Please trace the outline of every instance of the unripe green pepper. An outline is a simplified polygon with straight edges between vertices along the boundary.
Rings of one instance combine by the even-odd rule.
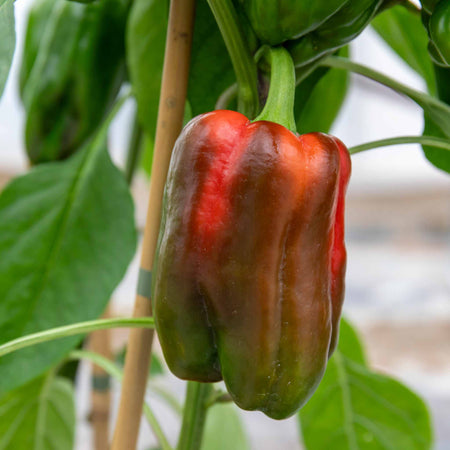
[[[62,0],[47,1],[43,0],[35,5],[30,16],[20,77],[21,92],[26,111],[25,140],[27,153],[32,164],[63,159],[79,148],[98,126],[112,104],[124,79],[125,73],[125,51],[124,36],[128,5],[126,0],[104,0],[88,5]]]
[[[240,0],[248,16],[254,30],[261,41],[273,45],[277,45],[285,41],[295,39],[315,29],[339,10],[348,0],[312,1],[312,2],[293,0]]]
[[[315,29],[300,38],[288,43],[287,44],[297,67],[307,65],[324,56],[328,55],[347,44],[359,35],[372,20],[383,4],[383,0],[348,0],[340,9],[327,20]]]
[[[285,43],[290,50],[297,66],[304,66],[325,55],[333,52],[349,42],[362,32],[383,5],[384,0],[333,0],[323,1],[271,0],[239,0],[242,5],[257,36],[264,43],[275,45]]]

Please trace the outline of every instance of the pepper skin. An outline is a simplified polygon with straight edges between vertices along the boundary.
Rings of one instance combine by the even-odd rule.
[[[240,0],[253,29],[261,42],[274,46],[285,42],[291,53],[297,67],[309,64],[319,58],[335,51],[348,43],[361,33],[370,22],[383,5],[384,0],[331,0],[323,1],[273,0]]]
[[[380,10],[383,5],[383,0],[348,0],[339,10],[326,21],[318,27],[309,33],[294,41],[287,43],[287,45],[297,68],[311,63],[334,52],[350,42],[360,34]]]
[[[89,5],[61,0],[40,0],[33,6],[29,19],[20,75],[20,91],[26,112],[25,139],[26,148],[30,162],[34,164],[64,159],[80,148],[97,128],[111,107],[125,77],[125,29],[128,7],[128,0],[104,0],[95,2]]]
[[[251,122],[239,112],[221,110],[200,115],[186,125],[175,145],[166,186],[164,208],[153,273],[152,298],[156,327],[166,360],[172,372],[180,378],[205,382],[224,381],[235,403],[245,410],[260,410],[271,418],[282,419],[294,414],[309,398],[320,382],[330,353],[335,345],[344,287],[345,249],[343,236],[344,196],[350,172],[350,158],[345,146],[335,138],[318,132],[298,136],[276,123],[265,121]]]
[[[277,45],[285,41],[295,39],[315,29],[339,10],[348,0],[341,0],[315,1],[310,2],[294,0],[240,0],[256,34],[262,42],[272,45]]]

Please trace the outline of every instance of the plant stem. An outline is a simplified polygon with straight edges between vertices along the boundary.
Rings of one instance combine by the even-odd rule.
[[[277,123],[287,128],[293,132],[296,132],[296,124],[294,114],[295,82],[295,70],[293,61],[288,51],[283,47],[272,48],[264,46],[261,50],[261,55],[267,59],[271,68],[269,93],[266,102],[262,111],[255,120],[265,120]]]
[[[132,185],[131,184],[141,152],[142,144],[143,131],[138,121],[137,112],[136,112],[133,119],[133,126],[129,141],[125,171],[125,177],[128,185]]]
[[[208,383],[200,383],[189,381],[187,385],[187,389],[186,400],[184,408],[183,421],[179,441],[177,446],[177,450],[197,450],[201,448],[201,443],[206,415],[208,407],[207,402],[212,389],[212,384]]]
[[[388,146],[406,144],[411,144],[416,143],[418,144],[431,146],[436,148],[440,148],[445,150],[450,151],[450,140],[448,140],[431,136],[403,136],[401,137],[391,138],[374,141],[359,145],[349,148],[349,153],[354,154],[368,150]]]
[[[88,360],[100,367],[112,377],[122,382],[123,377],[123,371],[114,363],[108,359],[96,353],[82,350],[76,350],[69,353],[68,358],[74,360],[81,360],[83,359]],[[156,436],[160,445],[163,450],[172,450],[172,449],[159,423],[148,404],[144,403],[144,414]]]
[[[249,47],[239,26],[239,19],[233,5],[231,0],[207,0],[212,11],[222,35],[233,65],[236,76],[238,87],[238,110],[248,117],[253,118],[257,113],[259,106],[257,75],[257,68]]]
[[[86,334],[98,330],[121,327],[138,328],[154,328],[154,319],[150,317],[146,318],[125,318],[101,319],[77,323],[59,327],[27,335],[8,342],[0,346],[0,357],[13,352],[30,346],[60,338],[81,334]]]

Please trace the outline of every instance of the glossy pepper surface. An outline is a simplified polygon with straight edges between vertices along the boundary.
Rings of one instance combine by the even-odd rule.
[[[272,45],[276,45],[288,40],[295,39],[317,28],[334,14],[348,2],[345,0],[312,1],[312,2],[293,0],[240,0],[245,10],[255,32],[261,41]]]
[[[261,42],[276,45],[289,41],[287,44],[297,66],[306,65],[321,57],[333,52],[348,43],[362,32],[382,6],[384,0],[330,0],[326,1],[284,0],[240,0],[254,30]]]
[[[319,133],[312,133],[300,136],[273,122],[263,121],[250,122],[244,115],[231,111],[215,111],[197,117],[187,124],[176,143],[167,180],[163,216],[154,266],[152,296],[157,331],[169,368],[180,378],[205,382],[224,380],[233,400],[243,409],[260,410],[272,418],[281,419],[290,416],[304,404],[316,388],[324,372],[328,358],[335,346],[344,289],[344,277],[346,258],[344,240],[344,196],[350,172],[349,153],[338,139]]]
[[[62,0],[39,0],[32,7],[28,24],[20,76],[20,90],[26,113],[25,136],[26,149],[30,160],[33,164],[63,159],[77,150],[98,126],[112,104],[125,77],[125,46],[124,41],[128,2],[124,0],[103,0],[88,5]]]
[[[422,1],[422,20],[428,32],[429,40],[428,50],[433,61],[433,63],[444,67],[450,67],[450,0],[429,0],[427,1]]]
[[[299,66],[309,64],[322,57],[327,56],[350,42],[358,36],[369,24],[383,5],[383,0],[347,0],[339,10],[316,28],[298,39],[288,43],[289,48],[296,65]]]

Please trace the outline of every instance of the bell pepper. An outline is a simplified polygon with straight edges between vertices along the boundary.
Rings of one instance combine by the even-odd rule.
[[[344,196],[350,173],[350,157],[345,147],[337,138],[321,133],[299,135],[277,122],[282,122],[293,128],[293,115],[283,119],[275,105],[284,100],[292,108],[295,82],[277,90],[276,73],[288,58],[291,64],[290,76],[295,79],[292,61],[285,49],[272,50],[272,74],[268,99],[262,113],[252,122],[239,112],[223,110],[203,114],[191,120],[183,130],[175,145],[166,185],[163,215],[152,276],[152,299],[156,328],[167,363],[174,374],[183,379],[205,382],[224,380],[230,394],[237,405],[246,410],[260,410],[271,418],[282,419],[291,415],[305,403],[320,382],[329,357],[335,346],[343,297],[346,255],[344,241]]]
[[[295,39],[317,28],[346,4],[347,0],[339,0],[317,1],[310,2],[294,0],[240,0],[246,12],[253,29],[262,42],[272,45],[277,45],[285,41]]]
[[[349,0],[334,14],[327,20],[315,29],[300,38],[288,43],[287,44],[297,67],[304,66],[332,53],[350,42],[358,36],[365,28],[380,10],[383,5],[383,0]]]
[[[286,43],[292,54],[297,66],[302,66],[310,63],[321,57],[331,53],[348,43],[362,32],[383,5],[384,0],[333,0],[323,1],[269,0],[240,0],[240,1],[257,36],[262,42],[272,45]]]
[[[32,164],[63,159],[69,156],[89,138],[106,114],[113,102],[125,77],[125,29],[128,6],[128,0],[104,0],[87,5],[63,0],[41,0],[34,5],[29,20],[20,77],[20,89],[26,112],[25,137],[26,150]]]

